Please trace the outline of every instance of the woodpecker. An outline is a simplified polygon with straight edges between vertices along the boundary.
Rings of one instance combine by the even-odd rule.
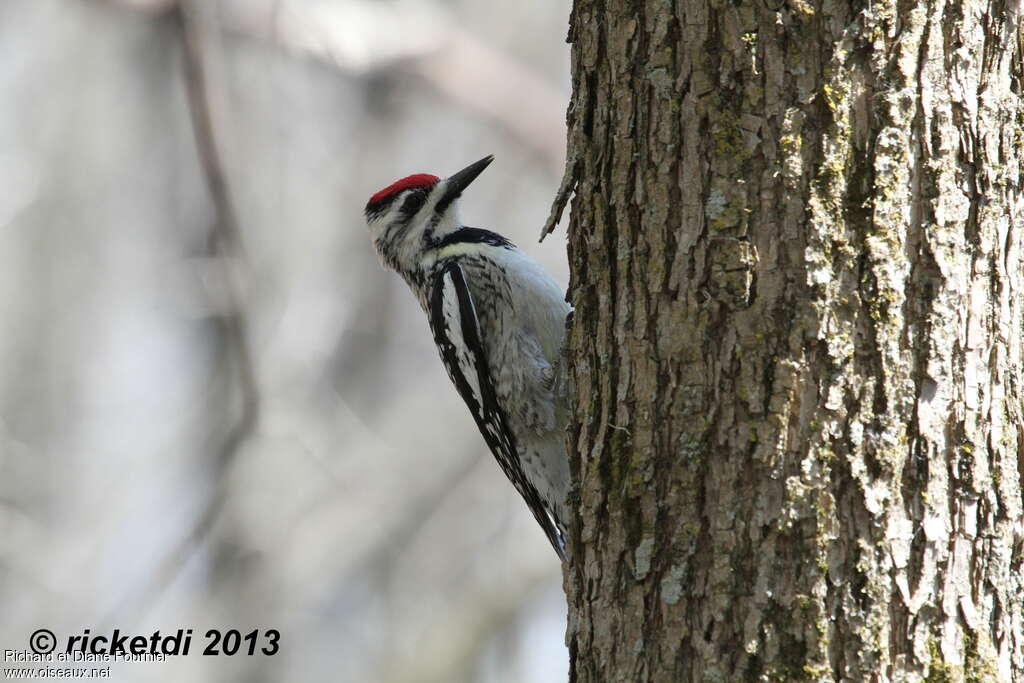
[[[566,384],[562,351],[569,308],[558,285],[542,266],[498,233],[464,225],[459,216],[459,199],[463,191],[494,159],[490,155],[445,179],[429,174],[408,175],[372,195],[364,213],[381,264],[402,276],[423,308],[446,371],[469,409],[485,441],[508,479],[522,496],[560,558],[565,560],[566,499],[570,481],[564,434],[567,418]]]

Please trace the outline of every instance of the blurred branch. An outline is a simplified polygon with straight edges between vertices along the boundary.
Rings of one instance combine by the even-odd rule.
[[[225,269],[220,283],[225,306],[222,312],[214,317],[219,344],[230,368],[224,379],[226,395],[237,389],[240,400],[237,417],[218,445],[212,463],[212,484],[203,510],[186,535],[179,541],[155,574],[151,591],[142,591],[142,598],[154,603],[207,540],[226,502],[225,475],[259,421],[260,399],[247,334],[247,327],[237,265],[243,251],[240,227],[217,142],[203,51],[205,21],[200,17],[202,1],[177,3],[170,14],[182,40],[184,81],[197,154],[214,208],[214,215],[207,242],[207,257]],[[132,606],[142,614],[147,608],[135,601]]]
[[[240,412],[233,427],[228,431],[219,447],[213,464],[216,487],[203,514],[181,547],[183,552],[192,552],[208,534],[226,498],[223,488],[224,474],[236,458],[245,440],[254,430],[259,418],[259,395],[246,331],[247,327],[237,271],[230,266],[238,261],[243,251],[240,227],[217,142],[203,52],[204,39],[203,32],[210,25],[199,16],[203,3],[198,0],[179,3],[174,17],[183,42],[185,86],[197,152],[215,210],[208,242],[209,256],[225,266],[223,284],[229,305],[222,315],[215,317],[222,346],[235,365],[235,377],[241,400]]]
[[[409,64],[409,68],[456,101],[495,120],[515,136],[541,153],[552,167],[559,170],[563,167],[566,136],[565,120],[566,96],[530,70],[470,35],[456,29],[451,31],[447,44],[441,49]]]
[[[159,13],[167,11],[173,8],[178,4],[178,0],[117,0],[122,4],[126,5],[134,9],[154,13]]]
[[[388,70],[399,70],[415,74],[458,103],[494,121],[545,159],[558,172],[564,167],[566,94],[535,72],[460,28],[458,20],[437,3],[365,0],[347,0],[343,2],[287,2],[283,0],[221,0],[215,3],[219,23],[226,31],[273,43],[292,53],[310,56],[357,77]],[[176,0],[111,0],[133,8],[163,11]]]

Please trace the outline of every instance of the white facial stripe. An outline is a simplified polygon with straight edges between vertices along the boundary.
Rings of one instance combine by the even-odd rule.
[[[424,236],[429,234],[431,241],[438,240],[462,226],[458,216],[458,200],[452,201],[441,214],[436,214],[436,207],[446,190],[446,185],[443,181],[436,184],[430,191],[425,201],[414,216],[409,217],[402,212],[402,207],[412,189],[407,189],[400,192],[382,213],[367,220],[371,236],[384,265],[403,273],[420,270],[436,261],[437,254],[431,250],[424,251]]]

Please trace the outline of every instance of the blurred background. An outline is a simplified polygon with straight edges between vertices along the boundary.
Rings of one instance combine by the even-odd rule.
[[[206,628],[279,629],[282,649],[274,657],[188,655],[163,662],[113,664],[115,681],[243,681],[472,682],[565,681],[568,667],[560,567],[544,536],[491,457],[438,360],[424,316],[401,280],[378,265],[361,214],[368,196],[397,178],[417,171],[448,175],[491,152],[498,158],[462,200],[466,223],[500,231],[542,261],[565,285],[564,231],[536,244],[561,175],[569,84],[566,32],[570,0],[493,3],[452,0],[1,0],[0,5],[0,529],[0,649],[25,649],[30,632],[45,625],[57,634],[196,630],[195,642]]]

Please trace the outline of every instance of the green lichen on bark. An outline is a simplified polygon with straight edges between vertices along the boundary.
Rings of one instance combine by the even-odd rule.
[[[571,297],[577,313],[570,336],[576,404],[572,438],[580,507],[567,574],[574,680],[976,680],[1024,673],[1021,471],[1024,374],[1024,252],[1014,228],[1024,215],[1020,29],[1002,1],[855,5],[833,0],[770,3],[683,0],[674,3],[577,0],[571,21],[574,92],[569,112],[569,155],[575,187],[570,228]]]

